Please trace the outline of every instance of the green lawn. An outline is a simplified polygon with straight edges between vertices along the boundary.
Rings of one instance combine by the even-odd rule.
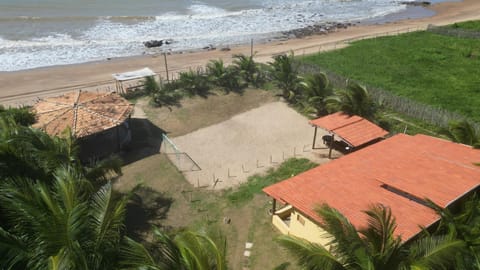
[[[456,23],[450,26],[453,28],[458,28],[467,30],[480,31],[480,21],[467,21],[465,22]]]
[[[351,46],[340,50],[304,57],[304,61],[319,65],[328,70],[373,86],[382,88],[423,103],[443,108],[466,116],[480,123],[480,115],[477,110],[480,106],[480,43],[478,39],[465,39],[439,35],[422,31],[395,36],[385,37],[354,42]]]

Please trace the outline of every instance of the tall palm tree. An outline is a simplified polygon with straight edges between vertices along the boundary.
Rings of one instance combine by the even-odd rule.
[[[143,246],[131,240],[127,240],[127,244],[122,250],[122,255],[131,259],[124,260],[122,266],[128,269],[141,269],[156,270],[167,269],[190,270],[221,270],[226,269],[225,252],[225,245],[219,242],[225,243],[223,239],[216,243],[212,238],[203,233],[188,231],[183,231],[172,237],[165,233],[155,228],[154,231],[154,241],[150,251]]]
[[[335,91],[334,95],[326,99],[329,109],[335,111],[342,111],[348,114],[361,116],[368,119],[373,120],[374,115],[375,111],[375,105],[371,98],[369,93],[367,89],[363,86],[357,83],[352,82],[348,82],[347,88],[345,89]]]
[[[110,183],[104,185],[99,190],[94,190],[90,182],[72,167],[66,167],[55,170],[53,184],[49,186],[42,182],[18,177],[5,180],[0,184],[0,201],[5,219],[0,229],[0,268],[5,269],[116,269],[119,259],[118,254],[123,238],[124,217],[126,198],[116,199]]]
[[[306,112],[310,113],[314,113],[319,116],[329,113],[327,111],[325,99],[333,93],[332,89],[329,82],[328,78],[325,73],[318,73],[311,75],[307,76],[304,80],[299,83],[302,89],[302,94],[301,92],[303,106]]]
[[[295,63],[293,53],[287,55],[286,54],[274,56],[274,61],[268,63],[271,68],[271,75],[273,78],[276,85],[281,89],[283,93],[283,97],[287,100],[292,101],[298,93],[299,85],[300,81],[298,69],[298,64]]]
[[[376,205],[365,212],[368,218],[368,227],[359,230],[352,225],[345,216],[327,205],[322,205],[317,211],[323,220],[320,227],[326,231],[330,240],[328,244],[328,249],[322,245],[311,243],[305,240],[289,236],[280,236],[279,242],[297,257],[299,265],[305,269],[346,269],[376,270],[383,269],[387,270],[402,269],[442,269],[454,263],[454,254],[463,250],[465,244],[460,240],[455,241],[445,237],[429,238],[424,238],[414,242],[408,246],[402,245],[400,238],[393,235],[397,224],[391,213],[390,209],[382,205]]]

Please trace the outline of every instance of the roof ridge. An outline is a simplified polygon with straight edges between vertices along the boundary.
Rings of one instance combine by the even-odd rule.
[[[349,122],[341,126],[339,126],[334,129],[331,130],[334,131],[341,128],[351,125],[355,123],[362,122],[360,121],[366,120],[365,118],[355,115],[351,116],[350,117],[356,116],[360,118],[359,119],[351,122]]]
[[[82,91],[80,90],[79,89],[77,96],[77,97],[74,102],[73,107],[73,119],[72,134],[76,134],[77,123],[78,111],[78,101],[80,97]]]

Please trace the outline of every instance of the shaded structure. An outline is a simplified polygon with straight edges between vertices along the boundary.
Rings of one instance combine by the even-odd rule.
[[[325,203],[342,212],[357,229],[367,226],[368,218],[362,211],[367,210],[372,204],[380,204],[390,207],[397,223],[394,234],[401,237],[403,241],[408,241],[422,231],[422,227],[427,228],[439,221],[440,217],[434,210],[427,206],[426,199],[430,199],[442,208],[454,208],[457,202],[480,188],[480,168],[473,163],[480,162],[480,151],[468,146],[425,135],[409,135],[399,134],[382,141],[278,183],[266,187],[263,191],[273,198],[273,223],[282,232],[324,244],[329,241],[323,237],[324,233],[318,225],[322,221],[315,211],[316,207]],[[276,210],[276,202],[284,204],[283,208]]]
[[[143,86],[143,80],[147,77],[154,76],[157,74],[149,68],[145,68],[137,70],[121,73],[112,74],[115,80],[116,93],[125,94],[138,88]],[[125,84],[130,83],[127,85]]]
[[[36,122],[33,127],[41,129],[50,135],[55,136],[59,136],[68,128],[70,128],[73,136],[79,140],[81,147],[81,158],[102,157],[119,150],[131,140],[131,134],[128,121],[133,110],[133,105],[116,93],[98,93],[83,91],[73,91],[60,96],[47,98],[41,100],[34,104],[33,109],[36,118]]]
[[[317,130],[319,127],[325,130],[330,134],[322,137],[324,143],[330,147],[329,158],[331,155],[331,149],[337,146],[339,146],[337,150],[344,152],[349,152],[359,147],[378,141],[388,135],[388,131],[384,130],[366,119],[359,116],[346,114],[342,112],[338,112],[317,119],[311,120],[310,124],[315,127],[312,148],[315,148],[316,142]],[[340,140],[336,140],[337,137]]]

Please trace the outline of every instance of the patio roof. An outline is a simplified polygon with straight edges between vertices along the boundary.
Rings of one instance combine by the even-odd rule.
[[[423,199],[428,198],[442,207],[447,207],[461,197],[480,186],[480,168],[472,163],[480,161],[480,151],[467,146],[424,135],[411,136],[400,134],[320,166],[276,184],[266,187],[263,191],[277,200],[291,205],[296,209],[317,222],[322,222],[314,209],[324,203],[339,210],[358,228],[367,225],[367,217],[362,211],[366,210],[373,204],[380,204],[390,207],[398,225],[394,233],[401,236],[403,241],[410,239],[421,231],[420,226],[427,227],[436,222],[439,218],[433,210],[424,205]]]
[[[36,122],[33,127],[42,129],[47,133],[54,136],[58,136],[68,127],[70,127],[74,136],[80,138],[109,129],[123,123],[129,117],[133,110],[133,105],[116,93],[98,93],[83,91],[74,91],[55,97],[46,98],[37,102],[33,107],[36,118]]]
[[[388,135],[388,131],[386,131],[369,121],[359,116],[355,115],[351,116],[342,112],[339,112],[316,119],[312,120],[309,122],[314,126],[322,128],[338,136],[353,147],[357,147]]]

